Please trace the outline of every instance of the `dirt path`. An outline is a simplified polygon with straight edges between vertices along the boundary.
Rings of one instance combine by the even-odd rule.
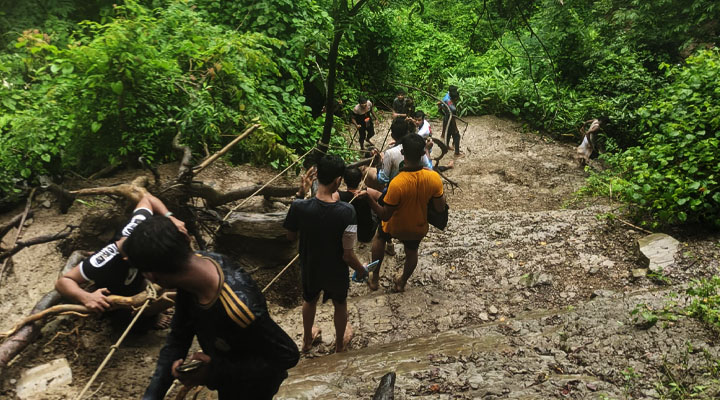
[[[674,375],[696,377],[713,391],[718,385],[701,376],[705,352],[717,359],[719,353],[713,335],[691,320],[681,320],[666,329],[657,326],[645,331],[634,326],[629,313],[638,303],[662,304],[668,292],[677,291],[692,277],[712,275],[718,268],[718,235],[675,232],[684,250],[667,274],[674,284],[661,288],[646,279],[632,279],[630,271],[638,265],[635,241],[645,234],[617,222],[597,217],[617,207],[602,199],[573,203],[575,191],[582,186],[586,174],[573,165],[571,147],[534,134],[520,132],[519,125],[493,117],[470,118],[461,146],[465,154],[446,175],[461,185],[454,192],[446,186],[452,216],[445,233],[433,229],[421,245],[419,265],[404,294],[390,293],[390,277],[404,261],[401,244],[397,255],[386,259],[379,292],[370,292],[364,285],[352,284],[349,303],[356,334],[350,353],[330,355],[334,340],[331,305],[319,306],[318,319],[324,333],[323,342],[292,371],[277,397],[285,399],[370,399],[380,377],[389,370],[398,373],[396,399],[427,398],[593,398],[660,398],[655,385],[667,378],[662,369],[668,362],[687,366]],[[52,336],[79,326],[75,317],[63,317],[48,325],[39,340],[12,363],[12,367],[0,379],[0,397],[14,398],[14,381],[23,369],[63,356],[72,364],[74,385],[43,398],[69,398],[83,386],[118,335],[102,320],[81,321],[79,334]],[[64,259],[52,243],[18,253],[13,272],[0,283],[0,330],[6,329],[51,286]],[[95,397],[103,399],[138,398],[148,381],[166,332],[160,331],[129,338],[97,381],[105,383]],[[69,215],[59,216],[54,209],[40,209],[28,231],[52,231],[79,220],[87,210],[75,204]],[[219,187],[236,187],[271,176],[267,170],[219,167],[212,177]],[[273,317],[300,343],[301,315],[297,302],[290,308],[271,303]],[[274,271],[261,272],[257,281],[267,282]],[[369,259],[368,248],[360,250],[362,259]],[[690,341],[694,350],[689,352],[685,341]]]

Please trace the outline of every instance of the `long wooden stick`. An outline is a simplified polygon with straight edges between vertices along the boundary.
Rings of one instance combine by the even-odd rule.
[[[193,169],[193,173],[197,174],[231,149],[233,146],[246,137],[258,128],[260,127],[260,124],[255,124],[248,128],[243,133],[228,144],[222,149],[204,161]]]
[[[81,400],[85,393],[90,387],[105,366],[108,362],[114,353],[119,347],[131,329],[137,321],[141,315],[152,299],[148,298],[143,304],[141,308],[137,312],[135,316],[121,336],[115,344],[111,346],[111,350],[110,351],[96,371],[80,393],[76,398],[76,400]]]
[[[76,313],[89,315],[94,312],[83,305],[77,304],[59,304],[34,313],[26,317],[17,323],[13,328],[6,332],[0,334],[0,338],[12,336],[23,327],[34,322],[53,315],[61,315],[67,313]],[[148,292],[142,292],[131,297],[114,295],[107,296],[107,301],[111,305],[110,310],[125,308],[135,309],[143,304],[148,298]],[[172,302],[172,300],[165,294],[156,299],[151,298],[151,300]]]

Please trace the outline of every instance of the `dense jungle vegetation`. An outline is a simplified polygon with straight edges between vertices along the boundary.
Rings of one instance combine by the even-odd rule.
[[[176,133],[199,154],[222,146],[253,122],[260,122],[263,128],[235,148],[230,159],[281,166],[316,144],[320,137],[333,38],[341,37],[337,58],[336,96],[348,111],[360,94],[368,95],[379,106],[390,104],[400,82],[441,97],[450,83],[460,87],[462,114],[496,114],[521,119],[529,129],[579,142],[578,126],[585,120],[605,115],[610,119],[601,136],[607,170],[590,174],[588,189],[623,200],[643,223],[653,226],[688,223],[720,224],[720,52],[716,46],[720,32],[720,3],[715,0],[527,0],[409,1],[367,0],[354,16],[345,0],[270,0],[266,1],[170,0],[85,1],[73,0],[0,0],[0,159],[2,196],[10,196],[35,183],[41,174],[58,180],[69,171],[87,175],[110,163],[131,162],[141,155],[157,163],[175,158],[170,143]],[[432,96],[410,91],[422,110],[437,114]],[[337,134],[332,141],[345,146]]]

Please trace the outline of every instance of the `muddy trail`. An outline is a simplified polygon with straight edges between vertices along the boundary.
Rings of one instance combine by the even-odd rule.
[[[364,284],[351,284],[349,311],[355,334],[349,353],[333,354],[332,305],[319,305],[317,317],[324,340],[303,358],[280,389],[277,399],[370,399],[384,373],[396,372],[396,399],[537,399],[558,398],[591,399],[668,398],[672,384],[706,387],[697,398],[715,398],[720,390],[711,373],[719,356],[716,334],[691,318],[648,327],[635,322],[630,311],[647,306],[662,307],[672,293],[682,292],[691,279],[717,273],[720,235],[697,230],[668,232],[681,242],[681,249],[661,283],[631,274],[641,263],[635,241],[648,234],[607,216],[620,206],[607,199],[578,199],[576,194],[587,174],[572,161],[573,147],[535,133],[523,132],[519,124],[489,116],[466,119],[470,124],[460,144],[464,154],[445,175],[460,186],[445,185],[450,211],[450,222],[444,233],[433,228],[420,247],[419,264],[404,293],[391,293],[391,279],[405,259],[401,243],[396,245],[396,256],[386,256],[379,291],[371,292]],[[16,398],[15,386],[23,370],[63,357],[69,361],[74,382],[35,397],[53,399],[75,398],[121,333],[104,319],[62,316],[44,326],[41,337],[13,361],[0,379],[0,398]],[[15,255],[13,266],[0,283],[0,331],[5,331],[30,310],[39,297],[51,289],[73,243],[37,245]],[[129,336],[96,381],[92,397],[105,400],[139,398],[148,382],[167,330]],[[67,224],[82,224],[89,215],[113,208],[110,200],[100,198],[74,204],[68,214],[60,215],[52,196],[39,195],[26,235],[57,232]],[[301,342],[301,317],[297,270],[292,269],[267,293],[272,316],[297,342]],[[203,173],[205,181],[226,189],[267,180],[274,172],[250,167],[232,168],[219,163]],[[283,266],[255,271],[254,276],[263,287]],[[121,182],[140,173],[129,170],[97,185]],[[369,246],[357,248],[361,261],[370,261]],[[386,127],[381,126],[375,141],[381,144]],[[249,206],[258,209],[269,207],[260,200]],[[98,228],[97,247],[105,239]],[[0,217],[2,223],[21,210]],[[176,166],[168,165],[164,173],[172,174]],[[215,398],[208,391],[197,398]],[[447,154],[442,164],[454,158]]]

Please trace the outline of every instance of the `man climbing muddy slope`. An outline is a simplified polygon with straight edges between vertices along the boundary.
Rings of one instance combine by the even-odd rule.
[[[154,196],[146,194],[137,204],[130,220],[122,230],[120,236],[100,250],[81,262],[57,280],[55,286],[57,290],[66,299],[82,304],[92,311],[99,312],[107,311],[110,307],[107,297],[109,295],[132,296],[143,291],[146,286],[146,281],[138,271],[127,262],[122,254],[122,247],[123,243],[136,227],[155,214],[167,215],[180,232],[187,236],[187,231],[183,222],[173,217],[164,204]],[[129,310],[117,310],[113,320],[119,325],[126,325],[129,320]],[[84,289],[80,286],[91,281],[96,289],[91,292]],[[167,321],[158,320],[156,326],[160,328],[167,328]]]
[[[383,221],[379,227],[372,246],[372,259],[382,261],[384,257],[384,248],[387,242],[394,238],[400,240],[404,245],[406,255],[403,272],[394,278],[394,290],[400,292],[404,291],[407,281],[414,271],[418,262],[418,251],[420,242],[428,232],[427,208],[431,199],[433,207],[439,212],[445,209],[445,200],[442,181],[437,173],[423,168],[421,159],[425,153],[425,140],[417,134],[409,134],[402,139],[402,152],[404,159],[404,165],[401,171],[390,183],[383,201],[385,205],[381,205],[370,196],[369,200],[372,208]],[[377,270],[371,274],[368,284],[371,290],[377,290],[379,279],[380,264]]]
[[[166,342],[159,355],[157,365],[150,384],[142,399],[163,399],[175,376],[186,386],[204,385],[213,390],[217,390],[221,400],[250,399],[272,399],[287,374],[287,370],[297,364],[300,356],[296,344],[270,317],[264,297],[249,274],[227,257],[213,253],[193,253],[186,235],[179,231],[169,219],[163,216],[155,216],[136,228],[125,242],[124,249],[131,263],[149,280],[164,287],[178,289],[175,313]],[[195,335],[202,350],[191,355],[187,361],[195,361],[193,370],[188,371],[182,365],[193,340]]]
[[[348,320],[347,297],[349,286],[348,266],[355,270],[361,278],[366,275],[366,270],[354,254],[354,248],[357,238],[357,219],[355,210],[352,205],[338,200],[335,195],[340,185],[345,168],[344,160],[334,155],[326,155],[319,162],[317,167],[318,191],[315,197],[304,200],[297,200],[292,203],[284,223],[289,241],[295,241],[299,233],[300,240],[299,247],[302,284],[303,352],[309,351],[320,336],[320,329],[314,326],[317,302],[323,291],[323,303],[331,298],[334,308],[334,323],[336,335],[336,352],[346,351],[353,334]]]

